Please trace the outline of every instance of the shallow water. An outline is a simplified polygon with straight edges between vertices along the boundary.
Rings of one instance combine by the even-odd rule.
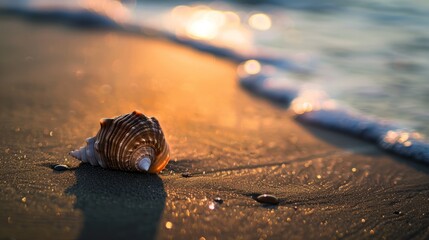
[[[393,119],[423,132],[429,133],[427,122],[428,116],[429,85],[427,81],[429,74],[429,60],[427,56],[429,48],[429,33],[427,29],[429,18],[424,9],[429,9],[428,4],[421,1],[412,1],[405,4],[396,1],[380,1],[376,3],[359,3],[355,4],[351,3],[338,9],[326,12],[292,11],[291,15],[299,32],[300,37],[289,39],[276,39],[285,48],[291,51],[307,52],[318,61],[318,66],[313,75],[305,80],[321,85],[332,97],[365,113],[387,119]]]

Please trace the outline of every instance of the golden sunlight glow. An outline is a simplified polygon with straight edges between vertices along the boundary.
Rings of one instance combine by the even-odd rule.
[[[165,225],[166,228],[168,229],[172,229],[173,225],[173,223],[169,221],[167,221]]]
[[[393,131],[391,130],[390,132],[389,130],[383,139],[384,142],[391,144],[397,144],[395,143],[401,144],[406,147],[410,147],[412,144],[410,137],[415,135],[415,133],[411,133],[406,131]]]
[[[240,64],[237,68],[237,72],[238,76],[242,78],[250,75],[254,75],[259,73],[262,71],[262,67],[260,63],[256,60],[253,59],[249,60],[248,60]]]
[[[291,108],[295,113],[295,114],[299,115],[303,114],[307,112],[316,111],[322,109],[333,109],[337,107],[336,102],[331,99],[329,99],[327,94],[323,91],[316,89],[308,89],[300,92],[299,96],[293,100],[291,104]]]
[[[190,38],[198,40],[207,41],[214,45],[235,49],[237,51],[247,51],[251,48],[253,36],[247,27],[242,25],[240,17],[237,13],[230,11],[224,11],[213,9],[208,6],[202,5],[198,5],[196,6],[178,6],[173,8],[165,18],[165,24],[171,31],[175,32],[177,36],[182,37]]]
[[[253,60],[253,59],[251,60],[246,60],[248,61],[244,62],[243,67],[244,70],[247,74],[252,75],[258,74],[261,70],[261,65],[257,60]]]
[[[304,113],[313,111],[313,104],[308,101],[305,100],[307,99],[301,98],[297,98],[292,101],[291,106],[292,110],[298,115],[304,114]]]
[[[203,8],[194,12],[190,18],[189,23],[186,27],[186,31],[189,37],[197,39],[208,40],[214,39],[218,34],[220,29],[225,23],[225,16],[219,11],[207,9]]]
[[[254,13],[256,14],[251,15],[248,20],[248,24],[253,28],[257,30],[263,31],[267,30],[271,28],[272,24],[271,18],[266,14],[262,13]]]
[[[100,13],[104,14],[118,22],[126,22],[130,17],[130,11],[127,7],[127,6],[122,4],[120,1],[102,0],[96,0],[98,1],[90,0],[80,0],[79,5],[84,8]]]
[[[385,137],[384,136],[384,141],[388,143],[392,143],[391,144],[395,143],[397,138],[398,138],[398,133],[394,131],[388,131]]]
[[[187,26],[186,29],[188,34],[190,38],[209,40],[213,39],[217,36],[218,32],[216,25],[209,21],[205,20],[199,20],[201,21],[196,21]]]

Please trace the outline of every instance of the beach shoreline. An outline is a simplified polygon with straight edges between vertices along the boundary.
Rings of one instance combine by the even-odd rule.
[[[373,238],[428,238],[429,222],[429,170],[426,166],[381,152],[374,146],[346,136],[297,123],[289,112],[252,96],[241,89],[236,78],[236,64],[160,39],[135,36],[106,31],[89,31],[42,23],[35,24],[12,17],[2,17],[0,24],[0,93],[1,103],[0,196],[0,238],[11,239],[90,239],[99,238],[108,239],[145,237],[155,239],[225,239],[292,239]],[[98,132],[99,119],[131,112],[136,109],[158,118],[172,150],[172,161],[160,175],[150,175],[107,170],[82,164],[68,156],[68,152],[81,146],[86,138]],[[254,196],[265,193],[275,194],[281,202],[278,206],[266,206],[255,201]],[[68,164],[73,169],[57,173],[50,168],[54,164]],[[222,204],[214,202],[215,196],[224,199]],[[184,172],[192,173],[190,178],[181,177]]]

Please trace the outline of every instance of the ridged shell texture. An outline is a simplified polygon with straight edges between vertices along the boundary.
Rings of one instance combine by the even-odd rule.
[[[116,117],[112,119],[101,119],[100,122],[101,127],[96,136],[86,140],[87,145],[69,153],[69,154],[83,162],[88,162],[93,165],[105,168],[127,171],[135,171],[157,173],[164,169],[170,160],[169,147],[166,141],[158,120],[153,117],[148,117],[137,111]]]

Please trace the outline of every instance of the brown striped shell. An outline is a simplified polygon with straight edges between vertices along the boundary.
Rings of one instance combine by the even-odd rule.
[[[153,173],[157,173],[164,169],[170,159],[169,152],[169,148],[159,123],[154,117],[148,117],[137,111],[116,117],[112,119],[101,119],[100,122],[101,127],[96,136],[86,140],[87,145],[77,150],[70,152],[70,155],[84,162],[88,162],[95,166],[100,166],[104,168],[127,171],[136,171]]]

